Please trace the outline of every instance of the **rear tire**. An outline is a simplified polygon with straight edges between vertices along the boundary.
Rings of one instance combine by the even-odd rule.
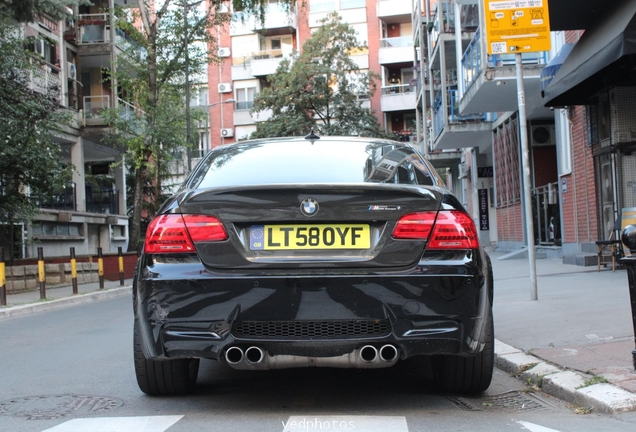
[[[197,378],[199,365],[199,359],[180,359],[158,360],[146,359],[141,348],[138,325],[135,321],[134,330],[134,364],[137,382],[141,391],[149,395],[157,396],[180,395],[190,393],[194,390]]]
[[[475,356],[469,357],[464,357],[449,355],[441,355],[432,357],[432,367],[433,377],[436,387],[444,392],[468,394],[473,394],[485,391],[490,385],[492,378],[494,366],[494,329],[492,315],[491,314],[486,325],[485,346],[483,350]]]

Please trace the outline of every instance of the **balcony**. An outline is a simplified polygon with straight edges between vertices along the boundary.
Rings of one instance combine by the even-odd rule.
[[[69,183],[63,192],[59,194],[48,197],[32,197],[38,207],[42,209],[50,209],[68,211],[76,211],[76,183]]]
[[[381,90],[382,91],[381,98],[381,111],[384,112],[398,111],[411,110],[415,110],[417,105],[416,98],[415,86],[408,84],[402,84],[400,85],[395,85],[383,86]]]
[[[109,214],[119,214],[119,191],[115,189],[91,185],[85,185],[86,207],[86,211],[90,213]],[[76,198],[76,183],[69,183],[62,193],[48,197],[35,197],[34,199],[39,208],[44,209],[50,209],[68,211],[77,211]]]
[[[447,34],[449,39],[452,38],[452,35],[455,31],[455,19],[453,3],[446,1],[439,1],[435,7],[435,15],[433,21],[431,21],[428,28],[429,34],[429,39],[431,42],[431,50],[435,50],[440,41],[440,39],[443,34]]]
[[[403,37],[385,38],[380,40],[379,59],[379,63],[383,65],[388,64],[410,62],[412,63],[415,59],[415,53],[412,35]]]
[[[101,126],[105,125],[105,119],[101,116],[104,110],[111,108],[110,95],[99,95],[95,96],[83,96],[83,122],[84,126],[97,125]]]
[[[518,107],[516,77],[515,54],[487,55],[486,43],[479,29],[462,56],[461,72],[465,91],[459,105],[460,112],[465,113],[517,111]],[[547,52],[522,54],[523,75],[528,117],[539,116],[549,113],[542,106],[539,86],[540,78],[540,72],[547,62]]]
[[[252,54],[250,63],[252,76],[261,77],[275,73],[282,60],[286,58],[291,58],[291,52],[285,52],[281,49],[277,49],[275,50],[265,50],[256,52]]]
[[[111,39],[110,30],[110,23],[109,14],[105,13],[99,14],[79,14],[78,19],[79,37],[77,40],[78,45],[87,44],[110,43]]]
[[[119,214],[119,190],[99,186],[89,185],[85,185],[86,195],[86,211],[90,213],[109,214]]]
[[[291,10],[285,7],[282,3],[269,3],[266,8],[264,23],[260,24],[259,20],[255,20],[253,30],[263,35],[274,35],[291,33],[290,29],[296,30],[298,26],[297,15],[293,7]]]
[[[492,121],[496,120],[496,115],[492,113],[465,115],[459,115],[458,93],[457,89],[446,89],[446,101],[442,96],[442,91],[438,90],[435,95],[433,106],[433,120],[432,137],[434,150],[453,149],[469,147],[479,147],[482,151],[492,144]]]
[[[406,1],[402,2],[398,2],[390,0],[379,0],[377,4],[378,17],[387,23],[410,22],[411,16],[412,2]]]
[[[41,66],[35,68],[30,72],[29,81],[29,89],[41,94],[50,96],[61,103],[62,99],[62,85],[60,77],[60,69],[51,65],[42,64]]]

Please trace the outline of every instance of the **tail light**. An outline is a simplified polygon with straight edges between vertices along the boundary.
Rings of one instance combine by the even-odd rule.
[[[145,245],[144,249],[145,253],[180,253],[195,252],[194,242],[205,241],[222,241],[228,238],[227,234],[220,220],[213,216],[201,215],[192,215],[168,214],[159,216],[152,220],[147,231]]]
[[[441,211],[439,212],[425,212],[408,214],[401,217],[396,224],[392,236],[397,239],[428,240],[427,249],[475,249],[479,247],[478,234],[474,223],[471,217],[462,211]]]

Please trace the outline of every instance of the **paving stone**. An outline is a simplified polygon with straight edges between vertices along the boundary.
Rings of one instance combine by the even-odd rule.
[[[603,413],[612,414],[636,410],[636,395],[616,386],[610,384],[602,383],[580,389],[578,391],[583,394],[590,401],[590,405],[596,410]]]
[[[526,383],[529,378],[532,383],[541,387],[544,377],[549,375],[562,372],[560,369],[552,365],[543,362],[530,369],[526,371],[521,374],[520,379]]]
[[[504,355],[496,355],[496,367],[514,375],[521,373],[541,362],[541,360],[533,356],[531,356],[519,351],[520,352]]]

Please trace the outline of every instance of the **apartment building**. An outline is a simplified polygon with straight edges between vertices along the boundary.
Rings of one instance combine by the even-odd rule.
[[[634,63],[636,48],[631,43],[636,13],[636,0],[616,0],[609,8],[591,0],[545,0],[542,7],[549,7],[551,34],[551,51],[523,53],[521,66],[525,96],[527,141],[529,145],[530,184],[535,243],[547,256],[560,257],[570,264],[596,264],[596,241],[616,237],[615,222],[627,211],[634,210],[634,134],[636,119],[634,112]],[[414,0],[413,22],[415,38],[421,48],[422,68],[428,68],[421,76],[417,110],[424,132],[421,147],[442,166],[447,166],[449,187],[461,198],[479,227],[482,243],[495,246],[504,251],[518,250],[528,243],[524,202],[524,189],[515,59],[511,54],[488,55],[485,37],[486,2],[475,0]]]
[[[126,249],[128,242],[128,226],[125,169],[122,151],[102,143],[102,138],[109,129],[99,113],[106,108],[119,107],[123,115],[134,107],[118,97],[116,83],[105,80],[104,71],[110,69],[117,56],[122,54],[130,42],[124,33],[115,29],[112,11],[115,5],[127,8],[136,7],[137,0],[93,0],[94,5],[68,10],[71,15],[67,20],[56,21],[42,14],[35,22],[23,24],[30,49],[39,57],[40,69],[30,79],[35,92],[53,82],[59,87],[59,100],[61,108],[69,111],[73,119],[72,124],[54,139],[62,146],[64,160],[75,167],[68,186],[62,194],[46,199],[36,198],[41,211],[32,221],[19,225],[15,241],[22,244],[21,257],[37,257],[37,248],[42,247],[46,256],[68,256],[70,247],[74,247],[77,255],[95,254],[100,246],[104,253],[117,252],[119,246]]]
[[[299,3],[289,10],[277,1],[271,1],[267,6],[264,23],[224,5],[218,11],[232,15],[232,23],[216,29],[220,41],[218,53],[221,63],[208,66],[209,93],[207,102],[210,114],[210,130],[209,141],[200,141],[209,148],[247,138],[256,128],[257,123],[268,119],[270,114],[263,112],[256,114],[250,112],[255,97],[267,84],[266,77],[275,72],[281,61],[302,51],[303,43],[320,24],[320,20],[335,11],[356,30],[359,40],[367,43],[368,49],[353,56],[362,71],[371,70],[381,77],[376,95],[363,101],[364,106],[371,108],[385,130],[397,133],[402,140],[417,142],[416,90],[418,86],[416,76],[417,72],[412,23],[412,0],[309,0],[305,4]]]

